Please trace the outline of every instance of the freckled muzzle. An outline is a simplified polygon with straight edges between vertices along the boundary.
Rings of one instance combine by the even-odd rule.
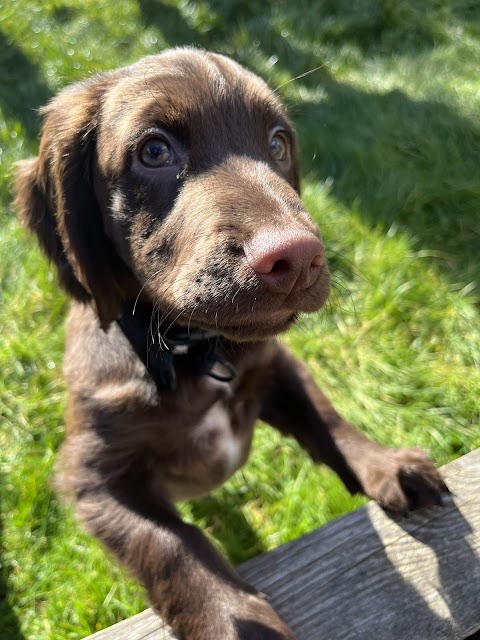
[[[158,231],[158,236],[149,239],[150,256],[152,243],[161,244],[164,235],[176,238],[174,252],[175,260],[161,269],[161,277],[152,279],[153,294],[162,298],[162,307],[172,309],[171,314],[177,321],[225,333],[230,338],[268,337],[284,330],[294,321],[298,313],[317,311],[325,302],[329,289],[329,276],[324,247],[319,235],[318,228],[304,208],[296,191],[264,163],[244,159],[230,158],[208,172],[189,178],[180,192],[173,209]],[[151,261],[148,267],[155,271],[157,264]]]

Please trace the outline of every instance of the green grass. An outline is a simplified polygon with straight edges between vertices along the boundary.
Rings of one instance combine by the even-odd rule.
[[[0,208],[0,392],[0,633],[2,640],[77,639],[144,608],[143,593],[79,527],[50,487],[57,448],[61,442],[65,391],[61,376],[63,325],[67,304],[43,258],[17,224],[12,213],[9,174],[12,162],[36,152],[39,122],[34,110],[70,81],[129,62],[172,45],[193,43],[234,56],[279,89],[300,132],[305,202],[322,227],[334,273],[335,286],[327,311],[305,319],[285,339],[310,365],[315,376],[345,416],[382,443],[423,446],[442,464],[480,445],[479,417],[480,369],[479,269],[480,208],[480,5],[474,0],[279,0],[269,2],[229,0],[122,0],[0,0]],[[208,498],[182,507],[186,517],[200,524],[236,563],[306,532],[364,502],[362,498],[352,499],[327,469],[314,468],[297,445],[263,426],[256,435],[253,459],[226,486]],[[293,82],[293,78],[318,67],[316,71]]]

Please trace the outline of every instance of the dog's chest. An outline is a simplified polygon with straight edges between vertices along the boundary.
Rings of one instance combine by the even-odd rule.
[[[166,486],[173,500],[187,499],[204,495],[221,484],[240,467],[244,464],[249,454],[254,424],[259,412],[259,404],[257,398],[230,398],[226,395],[213,403],[183,435],[179,441],[175,450],[168,458],[162,458],[155,469],[155,483],[159,482],[161,486]]]

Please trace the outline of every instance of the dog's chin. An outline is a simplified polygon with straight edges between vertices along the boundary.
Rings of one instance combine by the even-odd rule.
[[[298,313],[289,313],[289,315],[280,319],[274,317],[269,321],[252,319],[244,323],[236,325],[230,325],[219,327],[219,331],[223,337],[232,341],[241,342],[247,342],[265,340],[273,337],[284,332],[294,324],[298,316]]]
[[[239,317],[237,322],[223,322],[218,316],[213,323],[204,318],[196,319],[190,318],[190,327],[194,326],[212,335],[219,335],[228,340],[235,342],[248,342],[265,340],[275,336],[285,331],[294,323],[298,316],[298,312],[294,312],[290,310],[277,311],[271,312],[258,313],[247,317]]]

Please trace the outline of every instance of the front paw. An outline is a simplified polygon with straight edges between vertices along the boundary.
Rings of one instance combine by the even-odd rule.
[[[268,603],[260,597],[251,595],[244,598],[238,604],[236,608],[234,625],[236,633],[235,640],[296,640],[294,634],[283,622]]]
[[[434,464],[421,449],[383,449],[369,460],[365,483],[365,493],[370,497],[376,500],[383,508],[396,513],[406,514],[408,511],[442,504],[441,495],[449,491]]]
[[[257,595],[236,591],[229,591],[228,586],[224,593],[218,594],[205,605],[199,615],[185,614],[185,610],[175,619],[169,621],[174,631],[180,640],[296,640],[295,636],[266,601]]]

